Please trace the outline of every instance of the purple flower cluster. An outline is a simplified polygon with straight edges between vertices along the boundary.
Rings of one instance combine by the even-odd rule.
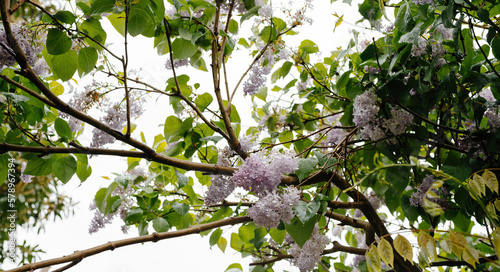
[[[289,252],[293,257],[291,263],[299,268],[301,272],[312,271],[317,265],[320,261],[324,250],[326,246],[331,242],[325,235],[320,233],[318,225],[316,225],[313,230],[311,237],[306,241],[302,248],[301,248],[295,243],[292,244]]]
[[[234,191],[235,187],[235,183],[231,179],[229,176],[219,175],[211,175],[211,184],[208,190],[207,194],[205,198],[205,204],[209,206],[221,202]]]
[[[434,0],[414,0],[412,1],[416,4],[414,5],[424,5],[428,4],[430,5],[434,5]]]
[[[413,115],[410,113],[406,111],[401,109],[393,108],[392,110],[391,108],[391,113],[392,117],[388,119],[383,120],[382,122],[382,126],[387,129],[394,135],[399,135],[405,132],[408,127],[413,123]]]
[[[174,60],[174,68],[176,69],[181,67],[186,66],[189,64],[189,59],[184,59],[180,60]],[[165,68],[169,70],[172,70],[172,62],[169,56],[166,62],[165,63]]]
[[[262,197],[251,207],[247,210],[249,217],[253,219],[255,224],[267,228],[275,228],[280,224],[280,220],[286,223],[290,223],[290,220],[295,216],[291,208],[299,203],[300,195],[300,191],[293,187],[289,187],[282,191],[275,191]]]
[[[497,107],[493,108],[488,108],[484,114],[484,117],[488,118],[488,123],[487,123],[493,131],[497,131],[500,126],[500,121],[499,108]]]
[[[298,168],[298,163],[291,154],[285,154],[275,153],[267,156],[262,152],[258,152],[253,154],[245,160],[241,167],[233,174],[233,180],[236,184],[236,185],[253,192],[260,197],[265,195],[270,192],[274,191],[280,183],[282,174],[292,173]]]
[[[427,46],[427,42],[424,38],[420,37],[418,37],[418,46],[414,45],[412,45],[411,56],[415,57],[419,57],[425,54],[426,54]]]
[[[375,121],[375,119],[379,111],[379,106],[375,103],[377,103],[377,95],[372,91],[367,91],[362,94],[357,96],[354,100],[353,121],[358,127],[364,127]]]
[[[24,172],[26,168],[27,164],[26,161],[23,161],[21,164],[21,174],[20,179],[25,183],[31,183],[32,181],[33,176],[24,174]]]
[[[114,105],[109,107],[106,111],[106,116],[100,119],[103,122],[109,125],[113,129],[121,131],[124,127],[127,121],[127,116],[125,107],[125,103],[115,103]],[[92,140],[91,147],[98,148],[110,143],[114,143],[116,139],[109,134],[104,132],[99,129],[95,128],[93,131],[93,136]],[[142,107],[143,101],[135,96],[131,92],[130,100],[130,118],[134,119],[140,116],[144,112],[144,108]]]
[[[97,207],[95,200],[89,207],[89,211],[94,211],[94,216],[92,220],[91,221],[89,228],[89,234],[91,234],[95,233],[101,229],[105,227],[106,224],[110,224],[111,223],[113,219],[115,214],[109,214],[105,216],[101,213]]]
[[[24,26],[19,26],[12,23],[11,28],[15,38],[27,57],[28,64],[34,68],[35,73],[41,73],[42,75],[46,73],[47,66],[44,60],[38,57],[42,50],[43,38],[38,36],[32,31]],[[0,69],[6,66],[10,67],[15,65],[16,61],[14,57],[14,52],[10,46],[7,40],[6,34],[4,29],[0,29]]]
[[[442,40],[448,40],[452,39],[452,29],[448,28],[446,28],[443,24],[439,24],[438,27],[437,25],[434,31],[434,34],[440,33],[441,35]]]
[[[90,85],[86,85],[83,92],[79,92],[75,93],[68,103],[68,105],[78,111],[85,113],[91,108],[96,105],[100,103],[103,97],[97,90],[101,87],[99,83],[94,80]],[[60,113],[61,117],[68,118],[68,122],[72,131],[75,132],[81,130],[83,125],[83,122],[65,113]]]
[[[328,144],[332,144],[335,145],[339,144],[345,139],[348,134],[343,129],[337,128],[333,128],[335,129],[331,129],[327,134],[327,137],[325,141],[327,145]]]
[[[426,196],[427,191],[432,188],[433,183],[437,180],[431,175],[427,175],[423,180],[421,184],[418,188],[417,191],[412,193],[410,200],[410,204],[415,207],[419,206],[423,207],[423,203]],[[445,197],[449,194],[445,187],[441,187],[437,189],[432,189],[436,195],[440,196]],[[448,204],[447,200],[443,198],[437,199],[433,198],[428,200],[430,200],[440,205],[444,208],[446,208]]]

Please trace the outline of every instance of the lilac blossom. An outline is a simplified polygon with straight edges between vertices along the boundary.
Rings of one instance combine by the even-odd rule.
[[[493,108],[488,108],[484,114],[484,117],[488,118],[488,124],[492,130],[496,131],[500,126],[500,121],[499,108],[497,107]]]
[[[174,68],[176,69],[181,67],[186,66],[189,64],[189,60],[187,59],[183,59],[181,60],[174,60]],[[172,62],[169,55],[169,57],[165,63],[165,68],[169,70],[172,70]]]
[[[275,228],[279,225],[280,221],[290,224],[290,220],[295,216],[291,208],[299,203],[300,195],[300,191],[292,186],[282,191],[275,191],[262,197],[251,207],[247,210],[249,217],[253,219],[255,224],[267,228]]]
[[[115,103],[106,110],[106,116],[102,117],[100,120],[105,123],[112,128],[116,130],[121,131],[124,127],[127,121],[127,112],[125,103]],[[102,131],[102,130],[95,128],[93,131],[93,136],[92,140],[91,147],[98,148],[110,143],[114,143],[116,139],[111,135]],[[129,100],[130,102],[130,118],[134,119],[138,117],[143,113],[144,109],[142,106],[143,100],[139,99],[132,93]]]
[[[377,95],[372,91],[367,91],[362,94],[357,96],[354,100],[353,122],[359,127],[363,127],[369,125],[375,118],[379,111],[379,107],[380,106],[376,105],[377,99]]]
[[[36,36],[35,33],[26,27],[13,24],[11,24],[11,29],[17,42],[25,54],[26,55],[28,64],[33,67],[39,60],[39,56],[42,50],[43,37]],[[8,42],[5,30],[3,27],[0,31],[0,69],[6,66],[9,67],[13,66],[16,62],[14,56],[14,52],[10,46]],[[40,66],[43,63],[39,63],[38,66],[37,71],[41,71]],[[42,58],[40,61],[45,62]]]
[[[415,57],[419,57],[425,54],[426,54],[427,46],[427,42],[424,38],[420,37],[418,37],[418,46],[414,45],[412,45],[412,49],[411,56]]]
[[[423,207],[424,199],[426,196],[427,191],[432,188],[433,183],[437,180],[431,175],[426,175],[421,184],[418,188],[417,191],[412,193],[410,200],[411,205],[416,207],[420,206]],[[437,189],[432,189],[436,194],[445,197],[449,194],[445,187],[441,187]],[[437,199],[428,199],[440,205],[445,208],[447,207],[448,203],[445,198]]]
[[[20,179],[25,183],[31,183],[34,176],[24,174],[24,172],[26,168],[27,164],[26,161],[23,161],[21,164],[21,174]]]
[[[434,1],[432,0],[414,0],[412,1],[416,4],[414,5],[424,5],[428,4],[430,5],[434,5]]]
[[[236,184],[236,185],[253,192],[260,197],[275,190],[281,181],[281,175],[289,173],[293,173],[298,166],[297,162],[291,154],[274,154],[267,156],[262,151],[250,155],[244,162],[240,168],[233,174],[233,180]]]
[[[479,94],[479,95],[488,101],[492,102],[496,101],[496,100],[492,92],[490,87],[489,87],[482,89],[482,90]]]
[[[443,24],[439,24],[438,27],[437,25],[434,31],[434,34],[440,33],[443,40],[451,40],[452,38],[452,29],[448,28],[446,28]]]
[[[94,216],[92,220],[91,221],[89,228],[89,234],[92,234],[97,232],[101,229],[105,227],[105,225],[110,224],[114,218],[114,214],[109,214],[104,216],[99,210],[94,200],[89,207],[89,211],[94,211]]]
[[[442,58],[445,54],[446,52],[444,48],[442,43],[438,41],[434,41],[431,46],[432,48],[432,55],[435,57]]]
[[[374,141],[377,141],[382,139],[387,136],[386,135],[386,134],[378,125],[374,124],[367,124],[361,131],[361,138],[364,139],[370,139]]]
[[[413,115],[410,113],[402,109],[394,108],[392,110],[391,108],[391,113],[392,117],[388,119],[386,119],[382,122],[382,126],[387,129],[393,134],[396,135],[400,135],[404,133],[408,127],[412,124],[413,120]]]
[[[337,128],[335,128],[328,131],[326,140],[324,141],[328,144],[332,144],[335,145],[339,144],[345,139],[348,134],[343,129]]]
[[[447,63],[445,59],[443,58],[439,58],[436,63],[435,65],[436,69],[440,69],[442,67]]]
[[[205,204],[209,206],[221,202],[233,192],[235,188],[235,184],[230,177],[223,175],[211,175],[211,184],[208,190],[207,194],[205,198]]]
[[[343,226],[342,226],[338,224],[332,229],[332,235],[335,236],[340,237],[343,230]]]
[[[241,150],[245,153],[247,153],[253,148],[254,144],[253,143],[253,139],[250,137],[246,136],[239,139],[239,141]]]
[[[364,67],[364,71],[370,74],[376,74],[380,73],[381,70],[378,68],[376,68],[371,66],[365,65]]]
[[[316,224],[310,237],[301,248],[295,243],[292,244],[289,253],[294,257],[291,261],[292,264],[298,267],[301,272],[312,271],[317,265],[320,261],[322,257],[323,252],[325,248],[330,242],[330,241],[325,235],[320,233],[318,225]]]
[[[263,17],[271,17],[272,13],[272,7],[269,5],[263,5],[265,6],[261,6],[258,11],[258,14]]]
[[[250,74],[248,80],[244,82],[243,86],[243,90],[245,95],[252,95],[256,94],[261,87],[263,87],[267,79],[264,72],[265,72],[264,67],[262,67],[258,65],[254,65],[250,70]]]

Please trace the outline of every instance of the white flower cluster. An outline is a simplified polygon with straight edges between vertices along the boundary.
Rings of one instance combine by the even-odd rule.
[[[318,225],[316,225],[313,230],[311,237],[306,241],[302,248],[301,248],[295,243],[292,244],[289,252],[293,257],[291,263],[299,268],[301,272],[312,271],[317,265],[320,261],[325,247],[330,243],[330,240],[324,235],[320,233]]]

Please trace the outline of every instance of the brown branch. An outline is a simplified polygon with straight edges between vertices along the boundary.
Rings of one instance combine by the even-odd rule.
[[[12,6],[13,7],[8,10],[11,15],[19,9],[25,1],[26,0],[19,0]]]
[[[323,251],[322,255],[326,255],[331,254],[337,252],[343,252],[360,255],[364,255],[366,251],[366,249],[352,247],[341,245],[339,242],[335,241],[333,243],[333,248],[329,249]],[[258,265],[263,265],[276,262],[285,259],[289,259],[293,258],[293,256],[289,254],[284,254],[280,252],[277,253],[279,254],[275,258],[259,262],[254,262],[249,265],[253,266]]]
[[[196,234],[219,227],[245,223],[252,220],[247,216],[243,216],[241,217],[232,217],[213,222],[194,226],[184,229],[175,231],[160,233],[155,232],[149,235],[130,238],[115,241],[111,241],[104,244],[83,250],[77,251],[71,254],[61,257],[24,265],[20,267],[4,271],[6,272],[10,272],[33,271],[40,268],[56,265],[83,259],[109,250],[112,251],[118,248],[126,246],[148,242],[156,242],[162,240],[194,234]]]

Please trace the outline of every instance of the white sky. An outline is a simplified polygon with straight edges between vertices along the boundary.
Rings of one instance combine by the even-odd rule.
[[[179,238],[164,240],[157,243],[150,243],[125,247],[86,258],[80,263],[69,270],[73,272],[102,271],[108,272],[157,271],[224,271],[231,263],[240,262],[246,272],[249,264],[251,258],[242,259],[240,254],[230,248],[229,243],[224,255],[217,247],[209,248],[208,237],[201,238],[198,234]],[[18,230],[18,241],[27,240],[32,244],[39,244],[47,253],[42,255],[43,260],[63,256],[78,250],[86,249],[110,241],[137,236],[137,230],[132,227],[127,236],[120,231],[120,220],[92,235],[88,235],[88,227],[93,216],[88,207],[98,189],[107,186],[110,182],[100,177],[105,176],[113,177],[112,172],[123,173],[126,162],[120,159],[102,156],[92,158],[90,163],[93,169],[93,175],[79,187],[80,181],[75,177],[67,184],[61,187],[61,191],[71,196],[79,203],[75,210],[75,215],[62,221],[50,222],[46,225],[46,231],[40,234]],[[329,56],[329,50],[334,50],[339,46],[345,46],[352,36],[348,31],[352,26],[345,23],[341,24],[333,34],[332,30],[337,18],[331,14],[336,13],[340,16],[346,14],[343,20],[353,24],[357,19],[357,11],[344,4],[336,3],[333,10],[327,1],[312,1],[316,8],[307,15],[315,20],[312,26],[304,26],[298,29],[300,36],[288,38],[295,39],[299,42],[304,39],[310,39],[317,43],[321,52]],[[131,57],[130,68],[143,67],[143,79],[155,86],[161,87],[166,77],[164,68],[165,56],[159,58],[152,46],[152,39],[130,39]],[[167,114],[158,112],[163,106],[149,108],[140,120],[138,130],[144,130],[150,144],[154,136],[164,130],[156,124],[163,124]],[[275,271],[299,271],[285,260],[274,266]],[[119,34],[108,32],[108,43],[113,43],[122,48],[123,39]],[[239,77],[242,66],[236,60],[229,61],[228,70],[235,73]],[[241,110],[238,105],[240,115],[249,117],[250,112]],[[230,244],[230,231],[226,229],[224,235]],[[179,72],[190,74],[192,82],[197,82],[187,69]],[[249,97],[235,102],[245,105]],[[247,20],[242,27],[248,27],[253,23]],[[13,268],[11,264],[4,264],[3,269]],[[80,82],[79,88],[83,88],[84,83]],[[87,128],[86,134],[92,130]]]

